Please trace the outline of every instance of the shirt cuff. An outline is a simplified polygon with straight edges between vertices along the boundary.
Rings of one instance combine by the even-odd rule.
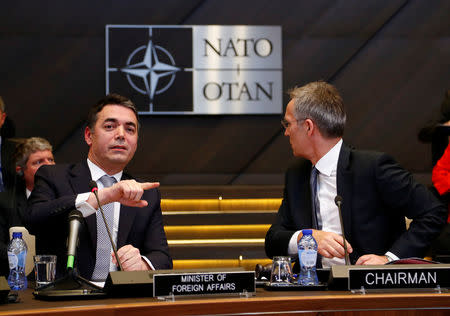
[[[388,259],[388,262],[395,261],[393,260],[397,260],[401,259],[394,254],[388,251],[388,252],[385,253],[385,255]]]
[[[300,233],[300,231],[296,231],[292,236],[289,242],[288,247],[288,255],[293,257],[298,255],[298,247],[297,240]]]
[[[142,259],[144,259],[148,265],[149,265],[152,270],[155,270],[154,266],[152,264],[148,258],[144,256],[141,255]]]
[[[91,193],[92,192],[85,192],[87,193],[82,193],[77,195],[75,202],[75,208],[82,213],[83,217],[87,217],[95,213],[96,213],[96,209],[93,208],[90,204],[86,202],[89,197]]]

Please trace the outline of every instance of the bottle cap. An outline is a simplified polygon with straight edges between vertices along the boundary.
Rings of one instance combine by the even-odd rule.
[[[304,229],[303,231],[302,229],[302,234],[305,235],[312,235],[312,230],[310,229]]]
[[[16,238],[22,238],[22,232],[13,232],[13,236],[12,234],[13,239]]]

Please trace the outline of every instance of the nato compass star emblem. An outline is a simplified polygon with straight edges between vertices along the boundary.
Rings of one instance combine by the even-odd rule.
[[[139,115],[165,115],[193,113],[193,81],[194,77],[193,58],[193,32],[192,27],[140,25],[107,25],[105,37],[106,93],[114,92],[131,98],[135,104]]]
[[[148,96],[150,100],[150,109],[153,109],[153,102],[155,95],[163,93],[170,87],[175,79],[175,73],[182,70],[182,68],[176,67],[174,59],[170,53],[164,48],[153,43],[152,38],[148,42],[147,46],[144,45],[134,50],[129,56],[127,60],[126,66],[120,69],[121,72],[126,73],[127,79],[130,85],[137,91]],[[134,57],[143,51],[145,50],[142,61],[132,64]],[[170,79],[163,87],[158,87],[159,80],[170,75]],[[133,79],[140,78],[143,82],[145,86],[145,90],[138,86]],[[164,54],[171,64],[160,61],[159,54]]]

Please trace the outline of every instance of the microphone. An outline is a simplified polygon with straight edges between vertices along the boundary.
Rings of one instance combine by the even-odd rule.
[[[104,223],[108,234],[109,238],[114,254],[119,266],[119,271],[123,271],[122,265],[118,255],[117,252],[116,246],[114,242],[109,228],[107,224],[103,209],[102,209],[98,195],[98,189],[97,184],[95,181],[91,180],[89,184],[89,186],[91,190],[94,194],[96,198],[102,217]]]
[[[76,248],[77,246],[79,229],[81,225],[83,218],[82,214],[79,210],[74,210],[70,212],[68,217],[69,225],[68,247],[67,252],[67,269],[73,269],[74,260],[76,253]]]
[[[345,257],[345,265],[350,265],[349,258],[345,236],[344,226],[343,223],[342,212],[341,207],[342,209],[343,198],[339,195],[338,194],[335,198],[335,204],[337,205],[339,213],[340,224],[343,238],[343,242]]]

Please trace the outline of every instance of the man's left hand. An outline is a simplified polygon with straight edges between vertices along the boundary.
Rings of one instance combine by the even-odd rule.
[[[139,249],[134,247],[131,245],[125,245],[118,250],[117,253],[121,262],[124,271],[133,271],[148,270],[152,270],[141,256]],[[117,261],[115,257],[114,253],[112,253],[112,259],[114,264],[118,265]]]
[[[369,255],[364,255],[359,258],[356,263],[356,265],[382,265],[387,263],[388,261],[387,257],[383,255],[382,256],[371,254],[367,254]]]

